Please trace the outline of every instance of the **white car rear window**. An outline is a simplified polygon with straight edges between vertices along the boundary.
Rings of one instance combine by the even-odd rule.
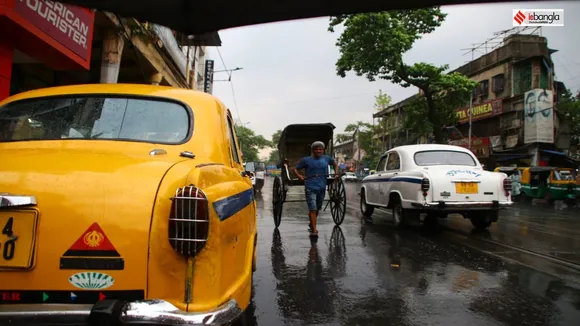
[[[447,165],[477,166],[477,164],[473,157],[467,153],[458,151],[444,150],[430,150],[428,151],[423,151],[415,153],[414,158],[415,164],[419,166]]]

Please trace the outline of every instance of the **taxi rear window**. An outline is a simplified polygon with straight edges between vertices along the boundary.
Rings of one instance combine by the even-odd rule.
[[[169,100],[140,97],[126,97],[99,95],[81,95],[40,98],[9,103],[0,109],[0,142],[16,141],[81,139],[88,140],[97,139],[131,141],[140,141],[158,143],[175,144],[182,143],[189,135],[192,124],[189,110],[183,105]]]

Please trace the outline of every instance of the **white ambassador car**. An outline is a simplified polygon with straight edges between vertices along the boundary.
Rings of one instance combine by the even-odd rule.
[[[409,219],[418,219],[420,213],[426,213],[429,221],[437,221],[434,217],[445,218],[450,213],[458,213],[471,220],[474,227],[478,229],[485,229],[498,220],[499,209],[511,206],[511,181],[505,173],[484,171],[480,163],[470,150],[458,146],[431,144],[401,146],[391,149],[381,156],[375,173],[364,178],[361,184],[360,205],[363,215],[370,219],[375,207],[392,208],[394,225],[399,226]]]

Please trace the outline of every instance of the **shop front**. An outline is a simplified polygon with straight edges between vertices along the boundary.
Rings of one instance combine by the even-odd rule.
[[[0,101],[15,91],[20,91],[29,87],[15,87],[14,83],[27,83],[40,86],[52,86],[50,79],[39,76],[34,76],[34,70],[47,71],[86,70],[90,68],[92,42],[94,25],[94,12],[91,10],[48,0],[0,0],[0,27],[2,31],[0,38]],[[39,67],[28,69],[27,74],[16,72],[18,76],[13,80],[13,65],[18,62],[30,62],[30,66]],[[26,78],[35,78],[43,81],[35,84]],[[46,71],[39,74],[46,75]]]

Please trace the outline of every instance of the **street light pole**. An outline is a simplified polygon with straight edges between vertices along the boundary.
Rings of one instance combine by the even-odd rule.
[[[472,111],[473,97],[471,94],[470,98],[469,113],[469,123],[468,142],[468,149],[471,150],[471,144],[472,126]]]

